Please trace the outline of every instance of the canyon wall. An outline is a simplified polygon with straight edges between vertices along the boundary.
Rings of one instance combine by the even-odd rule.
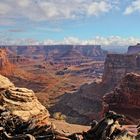
[[[128,73],[130,74],[126,74],[126,75],[121,81],[114,89],[114,90],[109,93],[106,94],[103,98],[107,108],[109,109],[107,110],[113,110],[119,113],[122,113],[126,115],[129,119],[134,121],[135,120],[140,118],[140,85],[140,75],[133,73]]]
[[[113,88],[117,85],[126,74],[131,72],[140,73],[140,57],[139,53],[131,53],[133,49],[129,49],[128,54],[108,54],[105,61],[104,72],[102,82],[98,83],[94,82],[89,84],[83,84],[79,90],[73,93],[67,93],[59,98],[59,102],[54,106],[50,110],[54,112],[61,112],[66,115],[70,122],[77,123],[77,122],[81,123],[85,123],[90,122],[93,118],[98,120],[102,117],[103,113],[106,109],[111,109],[115,110],[115,107],[111,104],[111,108],[108,108],[110,101],[114,95],[110,94],[106,98],[104,106],[102,98],[106,93],[110,93]],[[12,58],[13,54],[17,54],[20,58],[35,59],[42,59],[48,61],[59,62],[63,62],[63,61],[71,63],[76,63],[76,64],[87,60],[87,58],[93,61],[96,60],[104,60],[107,51],[103,51],[100,46],[84,46],[64,45],[55,45],[51,46],[13,46],[8,48],[9,53],[11,57],[10,61],[16,62],[20,60]],[[128,105],[133,108],[133,106],[139,106],[134,103],[136,98],[137,98],[137,94],[134,94],[134,97],[133,97],[125,93],[128,91],[124,91],[124,93],[126,98],[123,98],[126,100],[130,96]],[[134,107],[134,110],[130,109],[128,116],[132,117],[131,114],[137,111]],[[130,88],[132,83],[124,86],[124,88]],[[134,82],[134,87],[138,85]],[[110,97],[109,103],[107,99]],[[120,98],[120,95],[118,100],[116,97],[117,102]],[[76,60],[77,58],[77,62],[73,62]],[[117,108],[116,111],[120,111]],[[127,80],[132,80],[128,78]],[[132,92],[131,90],[131,94],[133,94]],[[7,45],[6,48],[7,50]],[[132,97],[132,102],[131,100]],[[123,107],[122,110],[123,112]]]
[[[67,61],[67,63],[74,63],[74,61],[78,60],[78,63],[84,59],[85,62],[87,60],[85,59],[100,60],[104,60],[106,56],[107,52],[108,51],[103,50],[100,45],[38,45],[34,46],[0,46],[0,48],[4,48],[7,49],[9,55],[10,53],[12,57],[13,53],[14,55],[27,58],[40,59],[44,59],[47,61],[54,61],[56,62]]]
[[[6,51],[4,49],[0,49],[0,69],[2,69],[8,65],[9,65],[9,62]]]
[[[140,74],[140,57],[139,53],[133,53],[131,54],[108,54],[105,61],[104,72],[102,79],[102,82],[98,83],[94,82],[90,84],[88,84],[82,85],[80,89],[76,92],[72,94],[66,94],[60,98],[60,100],[57,105],[53,108],[51,108],[55,111],[61,111],[65,114],[73,118],[72,121],[74,121],[74,118],[80,119],[82,121],[78,121],[84,123],[85,120],[90,121],[88,120],[96,119],[100,119],[103,114],[103,112],[109,109],[110,109],[114,110],[118,112],[119,111],[112,108],[108,108],[108,104],[104,104],[102,98],[103,100],[103,96],[107,93],[110,93],[120,82],[124,76],[128,73],[134,72],[135,73]],[[140,95],[136,94],[134,94],[139,92],[139,88],[137,88],[139,82],[138,82],[134,80],[137,76],[132,74],[133,79],[128,77],[132,75],[128,75],[124,79],[122,83],[124,90],[131,88],[127,91],[123,91],[121,88],[124,96],[119,96],[118,98],[123,102],[124,106],[126,102],[125,100],[128,100],[128,109],[130,106],[130,109],[127,115],[127,116],[131,117],[133,113],[137,112],[137,107],[139,106],[138,101],[139,98],[136,98]],[[114,95],[110,94],[106,97],[106,99],[110,97],[110,101],[111,99],[115,102],[114,100],[116,100],[116,107],[119,103],[117,98],[113,98],[110,96],[117,96],[118,94],[112,94]],[[122,107],[121,109],[120,108],[121,112],[122,113],[128,110],[127,109],[125,110],[124,111]],[[120,99],[121,97],[125,99],[124,100],[124,101]],[[133,111],[133,106],[137,106],[134,109]],[[140,117],[140,114],[138,114],[137,117]],[[134,93],[132,91],[135,89]],[[134,118],[137,116],[133,116]],[[139,80],[139,75],[138,78]],[[75,114],[73,115],[70,114]]]
[[[125,74],[126,76],[126,72],[127,73],[133,72],[140,73],[140,55],[138,54],[108,54],[106,58],[105,63],[104,70],[103,79],[102,79],[104,83],[106,83],[110,84],[110,87],[112,87],[116,85]]]
[[[127,47],[129,48],[128,49],[127,54],[136,54],[140,53],[140,43],[137,44],[132,46]]]
[[[6,75],[11,74],[13,70],[14,65],[12,63],[11,64],[9,60],[8,55],[5,49],[0,49],[0,73]]]

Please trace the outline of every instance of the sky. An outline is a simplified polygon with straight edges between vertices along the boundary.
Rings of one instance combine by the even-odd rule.
[[[140,41],[140,0],[0,0],[0,45],[21,45],[54,44],[91,44],[114,47],[121,46],[125,46],[134,45]]]

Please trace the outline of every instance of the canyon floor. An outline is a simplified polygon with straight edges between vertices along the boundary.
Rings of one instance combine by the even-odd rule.
[[[1,75],[0,76],[0,100],[1,98],[0,111],[1,118],[0,120],[1,128],[0,135],[0,139],[4,140],[11,139],[20,139],[33,138],[39,140],[48,138],[49,139],[63,139],[68,140],[78,138],[85,140],[92,138],[94,138],[100,140],[101,140],[103,136],[105,139],[108,137],[108,133],[105,133],[106,129],[110,131],[110,126],[114,127],[120,132],[116,135],[112,133],[114,138],[124,137],[128,137],[129,139],[133,138],[135,140],[139,140],[139,124],[138,126],[134,125],[129,125],[119,124],[121,120],[126,118],[122,115],[111,111],[103,115],[105,116],[100,121],[95,124],[95,120],[90,127],[88,126],[79,125],[75,124],[70,124],[57,118],[56,119],[52,119],[50,118],[50,114],[46,108],[40,103],[36,97],[34,92],[24,87],[22,88],[17,87],[7,78]],[[109,137],[111,137],[110,134]]]
[[[66,93],[70,94],[76,91],[80,88],[80,86],[86,83],[90,83],[96,81],[96,82],[100,82],[101,81],[104,64],[104,62],[102,61],[90,61],[81,65],[73,65],[69,66],[60,63],[60,64],[45,63],[45,62],[40,64],[40,61],[34,61],[30,63],[18,64],[14,72],[15,74],[9,76],[10,79],[16,86],[21,87],[25,87],[33,90],[40,101],[40,102],[48,108],[49,106],[53,105],[58,101],[58,97]]]
[[[50,121],[55,124],[56,128],[56,130],[67,135],[67,134],[70,135],[68,134],[78,133],[85,132],[89,130],[90,128],[90,126],[80,125],[72,124],[66,123],[68,122],[52,119]],[[137,131],[137,127],[136,129],[137,125],[125,125],[122,127],[128,131],[133,132],[131,133],[137,134],[138,132]]]

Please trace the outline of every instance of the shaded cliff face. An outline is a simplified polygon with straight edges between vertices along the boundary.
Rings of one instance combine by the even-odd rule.
[[[129,73],[124,77],[118,85],[112,92],[108,93],[104,96],[104,102],[105,102],[108,109],[114,110],[114,111],[125,114],[128,118],[132,119],[133,121],[140,118],[140,75],[133,73]]]
[[[74,93],[67,93],[62,96],[59,98],[59,102],[54,105],[51,109],[52,112],[61,112],[66,115],[69,122],[72,123],[86,124],[90,123],[93,119],[98,120],[100,120],[103,114],[104,108],[104,107],[102,104],[102,94],[103,96],[105,91],[107,91],[106,86],[107,85],[102,85],[102,83],[98,83],[94,82],[94,83],[82,85],[78,91]]]
[[[128,47],[128,50],[126,54],[108,54],[105,60],[104,68],[104,72],[102,80],[104,84],[105,83],[109,85],[110,89],[114,87],[127,73],[134,72],[139,74],[140,72],[140,44],[138,43],[137,45],[131,46]]]
[[[60,111],[64,111],[62,112],[67,115],[76,114],[70,117],[76,118],[80,118],[81,119],[80,123],[84,123],[84,120],[100,119],[104,111],[108,110],[108,105],[103,103],[102,97],[107,93],[114,89],[114,88],[122,79],[127,73],[134,72],[140,74],[140,55],[138,54],[108,54],[105,61],[104,71],[102,79],[102,82],[98,83],[93,82],[93,83],[84,85],[76,92],[72,94],[67,95],[67,94],[60,98],[60,100],[57,105],[53,108],[56,112],[58,110]],[[134,97],[130,97],[130,102],[138,102],[137,97],[137,95],[134,95]],[[121,97],[125,100],[127,100],[127,98]],[[130,109],[132,105],[133,106],[134,105],[130,104]],[[130,80],[130,84],[131,83],[131,79],[126,80]],[[112,95],[110,93],[108,97]],[[113,99],[117,101],[117,98]],[[122,110],[121,114],[122,112],[123,114],[123,108]],[[117,97],[120,98],[120,97],[121,96]],[[74,121],[74,120],[75,119],[71,120]],[[136,111],[135,109],[134,112]]]
[[[114,87],[121,79],[125,74],[131,72],[135,72],[139,73],[140,72],[140,68],[139,61],[140,63],[139,59],[140,57],[137,53],[137,55],[133,54],[132,55],[124,54],[108,54],[105,61],[104,70],[103,79],[103,83],[106,83],[110,85],[110,88]]]
[[[135,54],[140,53],[140,43],[138,43],[138,44],[133,46],[129,46],[128,49],[127,54]]]

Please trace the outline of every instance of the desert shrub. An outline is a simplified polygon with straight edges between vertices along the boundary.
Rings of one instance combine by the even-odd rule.
[[[53,114],[53,118],[55,118],[57,120],[66,120],[66,115],[65,115],[60,112],[56,112]]]

